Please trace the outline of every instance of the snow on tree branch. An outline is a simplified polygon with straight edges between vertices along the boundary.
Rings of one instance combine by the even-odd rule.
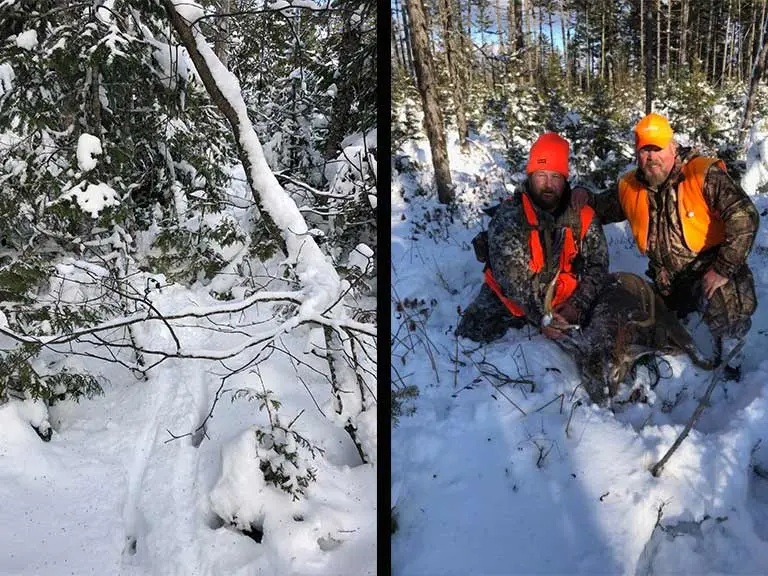
[[[305,315],[324,310],[335,301],[342,290],[342,284],[336,271],[312,238],[305,220],[295,203],[280,185],[265,159],[261,145],[250,120],[237,78],[222,64],[196,25],[188,25],[190,13],[189,4],[186,0],[162,0],[174,28],[187,49],[199,75],[214,101],[228,119],[237,137],[247,178],[262,216],[269,215],[269,221],[276,226],[284,242],[289,261],[296,264],[296,273],[306,293],[298,315]]]

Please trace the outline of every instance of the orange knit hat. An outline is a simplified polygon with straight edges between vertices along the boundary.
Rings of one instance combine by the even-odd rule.
[[[551,170],[560,173],[567,180],[569,176],[569,142],[555,133],[549,132],[541,135],[531,147],[526,170],[527,175],[539,170]]]
[[[649,145],[656,146],[663,149],[669,144],[673,137],[673,131],[668,121],[665,117],[655,113],[650,113],[640,120],[634,129],[635,135],[635,148],[638,150]]]

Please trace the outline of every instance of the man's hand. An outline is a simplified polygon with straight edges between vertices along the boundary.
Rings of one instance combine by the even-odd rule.
[[[582,187],[576,187],[571,190],[571,195],[570,204],[572,208],[578,211],[585,205],[588,204],[589,196],[589,192],[586,188]]]
[[[556,312],[552,312],[552,321],[547,325],[542,325],[542,333],[547,337],[551,339],[556,340],[560,338],[565,330],[571,327],[570,323],[560,314]]]
[[[711,300],[716,290],[728,283],[728,278],[720,274],[713,269],[709,269],[704,275],[702,279],[702,288],[708,300]]]

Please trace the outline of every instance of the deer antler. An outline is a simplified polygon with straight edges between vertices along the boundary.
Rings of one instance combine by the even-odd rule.
[[[644,320],[628,320],[628,324],[633,324],[643,328],[646,328],[654,325],[656,321],[655,298],[655,294],[649,283],[639,278],[641,289],[645,296],[649,301],[648,318]],[[632,276],[633,282],[636,277]]]
[[[543,321],[544,326],[551,324],[553,316],[553,301],[556,284],[560,274],[560,270],[558,269],[553,278],[547,286],[544,301],[544,309],[545,315]]]

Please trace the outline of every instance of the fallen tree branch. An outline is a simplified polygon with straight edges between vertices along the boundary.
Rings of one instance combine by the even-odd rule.
[[[710,401],[711,395],[723,372],[729,361],[740,351],[744,344],[744,340],[741,340],[722,361],[718,368],[713,372],[710,383],[704,395],[697,406],[682,432],[675,441],[659,462],[658,462],[650,469],[651,473],[654,477],[658,477],[666,463],[688,435],[690,431]]]

